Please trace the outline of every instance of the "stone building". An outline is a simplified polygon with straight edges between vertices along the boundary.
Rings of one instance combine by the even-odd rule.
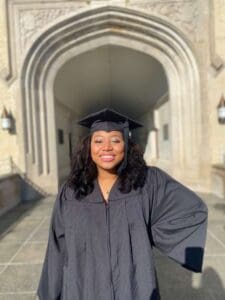
[[[225,88],[225,0],[104,0],[7,0],[0,2],[0,115],[5,109],[12,125],[9,130],[0,129],[0,171],[2,175],[14,171],[24,174],[29,181],[46,192],[55,193],[70,169],[70,156],[73,148],[82,135],[81,129],[76,125],[76,121],[85,114],[107,106],[111,107],[141,121],[146,127],[134,134],[139,143],[144,146],[146,162],[159,166],[195,190],[215,193],[220,196],[225,196],[225,125],[218,122],[217,107]]]

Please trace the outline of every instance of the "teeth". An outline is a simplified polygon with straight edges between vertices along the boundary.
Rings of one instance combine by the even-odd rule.
[[[107,155],[103,156],[100,157],[104,158],[113,158],[114,156],[109,155],[105,156]]]

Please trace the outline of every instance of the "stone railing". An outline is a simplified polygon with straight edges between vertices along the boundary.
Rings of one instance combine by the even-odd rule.
[[[9,158],[0,159],[0,177],[3,176],[11,174],[13,174],[13,166],[12,159],[11,157],[7,157]]]

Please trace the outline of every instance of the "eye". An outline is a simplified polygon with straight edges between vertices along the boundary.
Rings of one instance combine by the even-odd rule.
[[[120,143],[122,141],[118,138],[112,138],[111,142],[112,141],[114,143]]]
[[[103,142],[102,141],[101,139],[97,139],[93,141],[95,142],[94,143],[98,144]]]

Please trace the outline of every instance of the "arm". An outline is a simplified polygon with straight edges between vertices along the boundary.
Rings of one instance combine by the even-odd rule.
[[[206,237],[207,223],[207,207],[199,197],[189,189],[184,186],[180,183],[158,168],[154,168],[154,175],[152,176],[154,196],[153,198],[151,212],[151,230],[154,246],[158,248],[160,251],[176,261],[186,268],[196,272],[201,272],[202,268],[204,250]]]
[[[63,268],[65,256],[65,244],[64,231],[63,208],[63,204],[65,196],[65,186],[62,186],[59,192],[54,206],[49,232],[49,236],[47,248],[44,262],[41,276],[38,289],[38,295],[40,300],[59,300],[61,294],[62,288],[63,272]]]

